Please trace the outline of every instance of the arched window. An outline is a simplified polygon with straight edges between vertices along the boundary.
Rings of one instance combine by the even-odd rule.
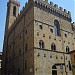
[[[16,6],[14,6],[13,9],[13,16],[17,17],[16,16]]]
[[[58,21],[56,19],[54,22],[55,34],[56,36],[60,36],[60,26]]]
[[[70,49],[67,45],[66,48],[66,52],[69,53]]]
[[[55,51],[56,50],[56,46],[53,42],[51,45],[51,50]]]
[[[45,47],[44,42],[45,41],[41,40],[39,42],[39,46],[40,48],[44,48]]]
[[[43,29],[42,25],[39,25],[39,28],[42,29]]]

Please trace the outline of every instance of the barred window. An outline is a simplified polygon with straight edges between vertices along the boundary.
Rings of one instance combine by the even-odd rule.
[[[44,42],[45,41],[41,40],[39,42],[39,47],[41,48],[45,48]]]
[[[53,42],[51,45],[51,50],[56,51],[56,46]]]
[[[67,45],[66,48],[66,53],[69,53],[70,49]]]

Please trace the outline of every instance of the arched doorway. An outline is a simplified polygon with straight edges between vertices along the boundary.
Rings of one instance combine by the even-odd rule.
[[[52,68],[52,75],[57,75],[57,69],[55,65],[53,65]]]

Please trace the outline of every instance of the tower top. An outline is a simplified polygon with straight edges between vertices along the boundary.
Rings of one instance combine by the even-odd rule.
[[[19,4],[18,0],[9,0],[7,4],[7,6],[11,3],[13,3],[17,5],[18,6],[20,6],[20,2]]]
[[[20,3],[16,0],[8,0],[7,7],[7,20],[8,18],[7,22],[8,24],[7,25],[7,29],[11,29],[9,28],[13,25],[12,24],[16,18],[18,16]],[[12,19],[12,20],[11,21],[11,19]]]

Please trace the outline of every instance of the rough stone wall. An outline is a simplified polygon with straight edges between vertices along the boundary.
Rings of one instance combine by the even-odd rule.
[[[69,71],[69,67],[65,67],[68,65],[68,61],[70,61],[71,63],[70,55],[68,54],[63,54],[64,51],[66,53],[66,46],[69,46],[70,47],[70,51],[73,50],[73,46],[72,43],[73,45],[72,34],[72,30],[71,23],[67,21],[62,19],[63,18],[58,17],[53,14],[47,12],[38,7],[34,7],[34,21],[35,19],[34,24],[34,47],[37,49],[34,49],[34,63],[35,71],[35,75],[44,75],[42,74],[48,75],[52,75],[52,66],[57,63],[63,63],[67,64],[64,66],[63,64],[63,74],[66,75],[66,73],[67,71],[69,75],[72,75],[72,71],[73,70]],[[54,21],[56,19],[57,19],[59,23],[60,27],[61,36],[55,36]],[[39,40],[43,40],[45,44],[45,49],[40,49],[39,46]],[[58,52],[55,52],[51,51],[51,44],[54,43],[56,44],[56,51]],[[61,73],[60,66],[57,66],[57,74],[62,75]],[[39,28],[39,25],[42,25],[42,29]],[[52,29],[53,29],[53,33],[49,30]],[[50,56],[51,55],[54,57],[50,58]],[[65,37],[65,34],[67,34],[67,37]],[[44,53],[46,56],[47,57],[44,57]],[[38,55],[38,54],[40,54],[39,58]],[[58,57],[57,59],[55,58]],[[61,52],[63,53],[60,53]]]
[[[66,75],[66,72],[68,72],[68,75],[72,75],[72,71],[69,71],[69,68],[67,67],[68,63],[69,59],[70,61],[70,56],[66,54],[65,57],[64,57],[63,53],[59,53],[45,50],[35,49],[34,52],[35,53],[34,56],[34,65],[35,69],[34,67],[35,73],[35,75],[44,75],[42,74],[47,75],[52,75],[52,69],[53,71],[52,66],[54,65],[58,63],[58,64],[61,63],[65,63],[66,65],[65,67],[63,64],[63,74]],[[62,70],[60,69],[60,65],[56,65],[57,69],[57,74],[62,75],[62,72],[61,74]],[[38,55],[39,52],[39,57]],[[67,56],[67,60],[66,58]],[[65,58],[65,62],[64,60]],[[44,57],[44,55],[45,55],[45,56]]]
[[[33,29],[34,31],[33,26],[34,25],[33,18],[33,8],[30,8],[29,12],[28,10],[26,14],[25,12],[22,17],[19,17],[19,21],[18,21],[15,23],[13,24],[15,24],[14,27],[13,26],[9,33],[8,44],[8,54],[7,52],[8,56],[7,69],[7,70],[10,74],[14,73],[16,75],[18,74],[18,69],[19,71],[19,72],[21,75],[25,74],[23,75],[27,74],[28,75],[33,75],[33,43],[34,45],[33,40]],[[27,67],[25,71],[25,66],[28,66]],[[27,45],[27,51],[26,48],[26,43]],[[26,61],[26,65],[25,65],[25,61]]]

